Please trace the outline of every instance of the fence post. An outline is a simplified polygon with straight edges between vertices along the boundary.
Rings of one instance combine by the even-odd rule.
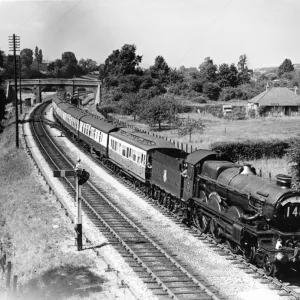
[[[193,146],[191,145],[190,149],[191,147],[191,154],[193,151]]]
[[[16,297],[17,287],[17,275],[14,275],[13,280],[13,296]]]
[[[260,177],[262,177],[262,169],[260,169],[259,174]]]
[[[183,143],[181,141],[181,150],[183,150]]]
[[[11,261],[8,261],[7,266],[7,274],[6,283],[6,287],[9,291],[10,288],[11,274],[11,270],[12,264],[11,266]]]
[[[271,177],[271,172],[269,172],[269,179],[270,183],[271,181],[272,175]]]
[[[179,142],[177,139],[177,148],[180,149]]]
[[[186,151],[188,154],[188,144],[186,144]]]

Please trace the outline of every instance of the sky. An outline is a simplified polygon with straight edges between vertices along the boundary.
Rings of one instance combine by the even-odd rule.
[[[8,37],[14,34],[20,36],[21,44],[21,49],[28,48],[34,50],[36,46],[43,51],[44,59],[53,60],[61,57],[62,53],[68,51],[74,52],[78,60],[90,58],[102,64],[113,50],[121,49],[124,44],[135,44],[137,48],[136,54],[143,56],[141,66],[146,68],[154,64],[155,58],[159,55],[163,56],[168,65],[174,68],[178,68],[183,65],[187,67],[199,67],[206,57],[212,58],[214,63],[218,65],[225,63],[229,64],[238,62],[240,55],[246,54],[248,61],[248,67],[255,68],[279,66],[285,58],[291,59],[292,63],[300,63],[300,41],[299,37],[300,19],[300,0],[294,0],[75,0],[46,1],[42,0],[31,1],[23,0],[0,0],[0,49],[8,53]]]

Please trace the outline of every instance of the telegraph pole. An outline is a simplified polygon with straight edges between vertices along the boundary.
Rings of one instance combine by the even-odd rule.
[[[18,118],[18,109],[17,90],[17,68],[16,55],[16,51],[19,51],[20,49],[20,37],[13,34],[13,36],[9,36],[9,41],[10,51],[13,51],[14,63],[14,71],[15,91],[15,109],[16,129],[16,147],[19,148],[19,137]]]
[[[19,89],[20,95],[20,114],[22,114],[22,100],[21,96],[22,98],[21,89],[21,54],[19,57],[19,87],[20,91]]]
[[[79,183],[79,178],[81,177],[83,168],[82,167],[80,163],[81,161],[79,157],[77,160],[77,163],[74,169],[77,175],[76,186],[76,194],[77,214],[77,223],[75,227],[75,230],[77,234],[77,247],[78,251],[81,251],[82,249],[82,209],[81,190],[81,186]]]

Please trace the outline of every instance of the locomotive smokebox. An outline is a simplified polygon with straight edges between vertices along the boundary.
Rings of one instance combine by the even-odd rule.
[[[280,174],[279,173],[276,177],[277,181],[277,185],[283,188],[290,188],[291,186],[292,177],[288,175]]]

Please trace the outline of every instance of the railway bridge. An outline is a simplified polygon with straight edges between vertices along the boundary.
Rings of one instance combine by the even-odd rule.
[[[75,92],[85,91],[88,92],[95,92],[95,104],[100,102],[100,94],[101,82],[97,80],[73,78],[73,79],[47,78],[42,79],[21,79],[21,89],[29,89],[35,94],[37,103],[43,102],[42,101],[41,93],[46,90],[49,90],[49,88],[54,88],[58,91],[64,91],[71,96],[73,96]],[[6,97],[9,101],[14,99],[15,87],[13,78],[12,80],[6,80]],[[17,92],[20,88],[20,82],[18,79],[17,84]]]

